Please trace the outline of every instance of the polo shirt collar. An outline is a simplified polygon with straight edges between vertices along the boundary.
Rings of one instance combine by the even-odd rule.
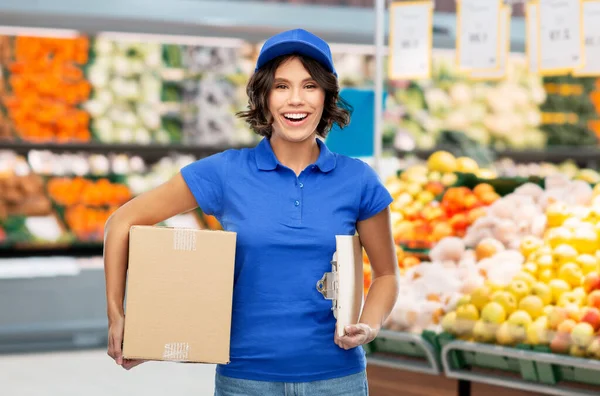
[[[279,165],[281,165],[277,159],[273,151],[269,140],[265,136],[257,146],[255,152],[255,156],[258,169],[267,171],[274,170]],[[335,156],[321,139],[317,138],[316,139],[320,149],[320,153],[315,165],[323,172],[328,172],[334,169],[336,165],[336,160]]]

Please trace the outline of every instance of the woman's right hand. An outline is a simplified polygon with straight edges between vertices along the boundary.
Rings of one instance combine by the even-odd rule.
[[[122,345],[124,330],[124,318],[122,316],[111,322],[109,326],[108,341],[108,355],[115,360],[116,364],[121,366],[127,370],[137,366],[142,363],[146,362],[146,360],[136,359],[124,359],[122,355]]]
[[[109,324],[108,335],[108,355],[115,360],[116,364],[123,366],[122,348],[122,344],[124,331],[124,317],[120,316],[115,319],[111,320]]]

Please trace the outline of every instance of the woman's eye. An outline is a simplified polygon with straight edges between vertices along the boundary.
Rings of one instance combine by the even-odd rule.
[[[283,89],[288,88],[284,85],[280,85],[282,84],[278,85],[277,84],[276,89]]]
[[[315,89],[316,87],[316,85],[312,84],[310,84],[306,86],[306,88],[311,89]]]

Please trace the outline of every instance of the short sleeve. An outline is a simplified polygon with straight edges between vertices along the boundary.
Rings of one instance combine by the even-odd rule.
[[[374,169],[365,163],[362,179],[362,188],[359,209],[358,222],[369,218],[380,212],[390,205],[393,201],[392,196],[384,185]]]
[[[208,215],[220,216],[223,210],[224,194],[224,190],[223,186],[226,175],[227,165],[227,152],[221,152],[198,160],[182,168],[181,171],[182,176],[196,200],[198,205],[202,211]]]

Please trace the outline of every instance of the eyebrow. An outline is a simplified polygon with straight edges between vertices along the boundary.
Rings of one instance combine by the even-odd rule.
[[[288,80],[284,78],[276,78],[275,77],[274,82],[284,82],[289,83],[289,80]],[[311,81],[316,81],[311,77],[307,78],[306,78],[301,82],[303,83]]]

